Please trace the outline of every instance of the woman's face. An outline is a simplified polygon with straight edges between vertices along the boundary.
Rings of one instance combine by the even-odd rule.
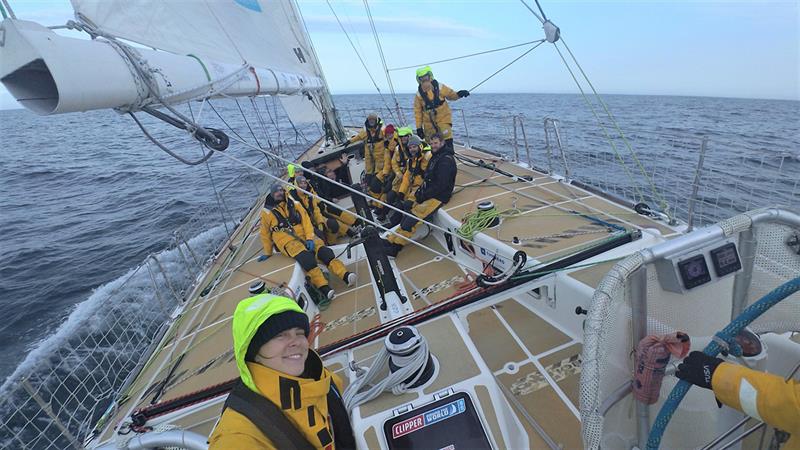
[[[262,365],[291,376],[298,376],[302,374],[308,354],[309,343],[306,337],[305,332],[302,328],[294,327],[277,335],[261,346],[255,358],[256,362]]]

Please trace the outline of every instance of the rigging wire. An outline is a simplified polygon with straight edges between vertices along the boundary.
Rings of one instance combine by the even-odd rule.
[[[223,211],[228,209],[227,208],[223,209],[223,205],[221,195],[217,189],[215,181],[210,168],[210,165],[206,159],[205,164],[207,171],[211,184],[214,191],[215,197],[222,221],[224,227],[228,236],[232,235],[231,234]],[[195,118],[192,107],[191,108],[191,103],[187,101],[187,106],[193,121]],[[200,144],[200,149],[202,155],[203,153],[203,146],[204,145]],[[228,210],[228,215],[231,216],[231,221],[233,218]]]
[[[580,64],[562,37],[559,38],[568,52],[597,99],[602,106],[606,113],[645,179],[648,183],[652,193],[655,198],[659,203],[662,210],[668,215],[668,207],[667,203],[663,197],[658,191],[651,176],[645,170],[638,157],[605,103],[596,90]],[[629,179],[634,183],[634,188],[641,201],[645,199],[639,187],[640,183],[633,178],[632,174],[625,163],[607,129],[574,73],[558,46],[556,42],[553,42],[555,48],[579,90],[584,100],[594,116],[602,130],[605,137],[611,146],[615,154]],[[534,0],[541,14],[541,18],[524,0],[519,0],[540,22],[544,23],[547,19],[541,6],[538,0]]]
[[[652,179],[648,174],[616,120],[607,105],[598,93],[575,56],[574,55],[563,38],[560,38],[561,42],[582,74],[584,78],[606,113],[638,167],[641,172],[649,183],[654,195],[661,204],[661,206],[666,214],[667,205],[665,199],[659,194]]]
[[[534,0],[541,14],[544,19],[544,21],[548,21],[548,20],[539,2],[539,0]]]
[[[380,88],[368,68],[363,58],[356,48],[353,42],[335,11],[330,1],[331,0],[325,0],[340,27],[357,56],[363,68],[372,82],[387,110],[394,116],[394,113],[386,101]],[[399,124],[400,122],[399,118],[395,117],[395,119]]]
[[[605,138],[607,139],[627,176],[634,184],[634,189],[639,197],[639,201],[642,202],[645,200],[644,196],[640,189],[639,184],[634,178],[618,149],[599,116],[594,106],[589,99],[580,83],[569,65],[557,45],[553,44],[579,90],[582,97],[600,126]]]
[[[256,115],[258,121],[268,145],[270,149],[274,148],[269,135],[261,114],[257,106],[253,97],[249,97],[251,104]]]
[[[504,70],[522,58],[546,41],[544,40],[540,40],[534,45],[523,53],[510,62],[505,65],[483,80],[468,90],[471,91],[470,92],[474,90],[490,79]]]
[[[169,155],[183,163],[192,166],[199,165],[205,162],[215,153],[210,151],[204,155],[201,159],[193,161],[184,158],[169,149],[152,136],[140,121],[136,115],[131,112],[127,112],[133,119],[147,138],[154,144]]]
[[[414,68],[423,66],[430,65],[462,59],[505,50],[538,43],[545,41],[545,39],[541,39],[508,46],[470,54],[434,61],[421,64],[407,66],[387,69],[390,71],[396,71]]]
[[[233,98],[246,125],[251,134],[255,141],[257,146],[260,148],[264,148],[263,147],[254,132],[247,119],[239,102],[238,98]]]
[[[381,43],[368,2],[368,0],[363,0],[369,21],[380,57],[390,91],[395,104],[397,115],[402,125],[407,125],[406,119],[400,107],[392,81]]]
[[[544,14],[538,2],[538,0],[536,1],[537,5],[538,6],[540,11],[542,11],[542,16],[541,16],[534,11],[524,0],[520,0],[521,3],[537,18],[540,22],[544,23],[546,20],[546,18],[544,19],[541,17],[545,15]]]

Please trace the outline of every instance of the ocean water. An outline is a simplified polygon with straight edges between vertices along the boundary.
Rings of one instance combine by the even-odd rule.
[[[160,254],[173,240],[177,227],[204,258],[210,254],[234,219],[251,205],[261,177],[242,177],[250,170],[217,154],[207,165],[186,166],[168,156],[147,141],[129,117],[104,111],[41,118],[25,110],[0,111],[0,168],[0,304],[4,313],[0,326],[0,383],[13,373],[15,379],[57,362],[52,350],[88,325],[99,327],[97,312],[113,304],[118,296],[111,288],[150,254]],[[455,139],[528,161],[520,127],[515,151],[511,116],[519,115],[525,129],[531,165],[545,168],[549,165],[545,149],[544,117],[558,118],[571,176],[623,195],[634,196],[655,186],[657,193],[643,196],[655,203],[662,197],[686,199],[703,139],[707,138],[703,184],[699,194],[708,207],[698,209],[706,222],[753,207],[777,203],[800,208],[800,101],[618,95],[603,97],[639,158],[637,163],[628,152],[625,140],[606,137],[599,120],[612,135],[615,127],[595,100],[596,117],[580,95],[477,94],[453,103]],[[218,101],[213,104],[227,124],[206,107],[203,123],[225,130],[228,124],[245,140],[281,150],[290,159],[319,135],[317,125],[295,130],[284,122],[274,104]],[[410,111],[404,109],[405,119],[387,111],[392,99],[371,95],[347,95],[334,97],[344,124],[360,125],[367,111],[380,110],[386,123],[414,122]],[[191,158],[199,157],[201,149],[175,130],[151,120],[146,122],[165,143]],[[270,168],[261,154],[234,141],[230,153],[260,167]],[[269,119],[279,121],[281,133],[263,131],[258,124]],[[565,172],[558,152],[551,159],[554,171]],[[624,159],[629,171],[638,175],[627,179],[617,163]],[[411,107],[411,95],[400,95],[399,104]],[[671,209],[679,216],[687,210],[669,201]],[[129,315],[146,314],[141,306],[129,309]]]

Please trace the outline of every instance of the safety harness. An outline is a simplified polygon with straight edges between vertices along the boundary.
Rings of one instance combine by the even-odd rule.
[[[254,392],[246,386],[240,380],[234,387],[226,400],[224,408],[229,408],[243,415],[252,423],[279,449],[313,450],[315,448],[289,420],[277,406],[266,398]],[[342,420],[347,420],[347,413],[343,405],[341,395],[332,381],[327,396],[327,402],[330,416],[339,419],[331,422],[335,438],[340,438],[337,447],[345,449],[355,448],[355,443],[347,431],[349,424],[336,423]],[[322,442],[324,447],[331,442]]]
[[[421,85],[418,86],[418,91],[424,103],[423,111],[426,111],[436,133],[440,133],[441,131],[436,121],[437,108],[445,103],[445,100],[440,97],[440,90],[438,81],[434,79],[431,83],[433,88],[433,100],[429,99],[427,93],[423,91]]]
[[[369,147],[369,151],[372,158],[374,164],[375,160],[374,153],[374,147],[376,143],[382,140],[384,141],[384,147],[386,147],[387,143],[385,139],[385,136],[381,136],[381,126],[384,122],[379,118],[377,118],[375,128],[374,126],[375,132],[373,135],[367,119],[364,124],[367,136],[366,141]]]
[[[424,103],[424,110],[429,111],[434,110],[446,102],[440,96],[440,91],[439,84],[437,80],[432,80],[432,84],[434,97],[433,100],[429,99],[427,93],[423,91],[421,85],[418,86],[418,91]]]
[[[277,204],[269,206],[267,206],[270,212],[273,213],[277,220],[278,225],[272,228],[273,233],[281,231],[286,232],[296,237],[293,227],[293,224],[297,224],[301,222],[300,216],[294,208],[293,201],[286,201],[288,214],[288,218],[278,211]]]
[[[308,204],[305,204],[300,196],[300,193],[296,190],[292,190],[291,193],[292,198],[299,202],[307,212],[312,222],[315,226],[320,224],[313,223],[315,215],[314,214],[314,204],[312,195],[307,195],[308,200]],[[314,194],[311,190],[310,185],[308,190]],[[324,211],[320,210],[321,214]]]

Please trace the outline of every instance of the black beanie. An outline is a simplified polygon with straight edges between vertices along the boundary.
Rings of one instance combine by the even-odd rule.
[[[251,340],[245,358],[246,361],[253,361],[260,348],[271,339],[286,330],[296,327],[303,329],[308,337],[309,331],[309,322],[307,314],[296,311],[288,310],[272,316],[262,323]]]

